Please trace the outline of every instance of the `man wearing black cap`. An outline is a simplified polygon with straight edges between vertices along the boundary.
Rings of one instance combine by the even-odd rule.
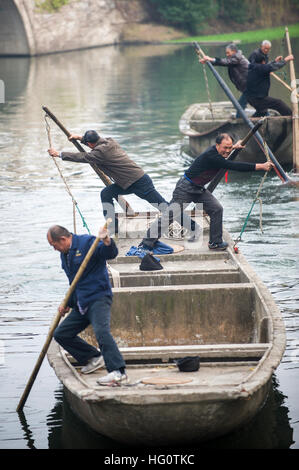
[[[80,140],[82,144],[86,145],[92,150],[89,152],[59,152],[52,148],[48,150],[49,154],[53,157],[59,157],[63,160],[84,163],[91,163],[96,165],[108,176],[115,182],[101,190],[101,199],[103,206],[103,211],[105,218],[110,217],[115,223],[115,233],[117,233],[118,228],[114,210],[113,199],[117,199],[119,195],[135,194],[141,198],[156,206],[163,204],[168,205],[167,201],[163,198],[155,188],[149,175],[144,172],[134,161],[129,158],[127,154],[113,138],[101,138],[95,130],[87,130],[83,137],[75,134],[70,135],[69,140]]]
[[[255,117],[263,116],[267,115],[267,109],[273,109],[278,111],[280,115],[287,116],[292,115],[292,111],[282,100],[268,96],[270,85],[270,73],[283,67],[288,61],[293,60],[293,55],[289,55],[283,59],[282,56],[277,57],[274,61],[267,63],[266,62],[264,54],[256,54],[255,58],[255,62],[249,64],[247,82],[247,95],[248,101],[256,110]]]

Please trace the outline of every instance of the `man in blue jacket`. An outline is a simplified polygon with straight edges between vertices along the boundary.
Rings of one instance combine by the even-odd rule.
[[[88,374],[106,365],[108,374],[96,381],[101,385],[108,385],[121,382],[127,378],[125,371],[125,362],[110,332],[110,312],[112,301],[112,292],[106,265],[106,260],[116,258],[118,250],[113,239],[109,237],[107,230],[103,228],[101,232],[102,239],[88,263],[69,301],[69,305],[65,308],[61,305],[58,310],[62,316],[71,311],[64,321],[54,330],[54,339],[77,360],[79,364],[85,366],[81,369],[82,373]],[[49,244],[56,250],[60,252],[62,266],[71,284],[89,249],[95,240],[95,236],[71,234],[65,227],[54,225],[48,231],[47,236]],[[90,324],[93,328],[101,351],[89,344],[77,335]]]

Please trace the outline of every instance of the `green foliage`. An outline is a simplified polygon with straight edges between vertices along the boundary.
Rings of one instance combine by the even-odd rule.
[[[49,12],[53,12],[59,10],[61,7],[69,2],[69,0],[35,0],[36,6],[41,10]]]
[[[158,19],[162,22],[173,26],[182,28],[190,32],[191,34],[195,34],[199,32],[204,21],[216,14],[218,9],[217,0],[149,0],[155,11]]]
[[[238,23],[244,23],[250,19],[250,2],[245,0],[241,3],[240,0],[217,0],[219,7],[219,17],[225,19],[232,20]]]

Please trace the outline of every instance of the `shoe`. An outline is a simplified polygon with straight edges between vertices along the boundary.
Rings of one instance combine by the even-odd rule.
[[[81,369],[81,373],[86,374],[92,373],[93,372],[98,369],[104,367],[104,360],[102,355],[100,356],[96,356],[91,358],[85,366]]]
[[[97,384],[105,386],[109,386],[119,384],[124,381],[127,380],[127,376],[124,372],[123,374],[118,370],[114,370],[116,371],[113,371],[104,376],[97,379]]]
[[[214,250],[226,250],[227,246],[228,248],[228,243],[224,242],[219,242],[221,243],[210,243],[208,244],[209,248],[209,249]]]
[[[199,239],[200,235],[200,231],[198,227],[195,230],[190,232],[191,234],[191,235],[188,239],[187,241],[190,243],[195,242]]]

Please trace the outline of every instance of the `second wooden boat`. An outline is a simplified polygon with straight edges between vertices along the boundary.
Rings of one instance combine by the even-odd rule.
[[[237,140],[243,138],[248,132],[248,126],[242,119],[235,119],[236,111],[231,102],[227,101],[212,103],[212,110],[209,103],[195,103],[189,106],[182,116],[179,122],[179,128],[181,133],[188,138],[188,145],[186,151],[192,156],[197,156],[210,146],[215,144],[215,140],[218,134],[225,132],[230,134]],[[263,137],[281,165],[292,165],[293,160],[292,147],[292,116],[287,117],[281,116],[270,110],[270,115],[266,120],[261,131]],[[265,162],[265,156],[256,140],[253,137],[238,156],[236,160],[260,163]],[[254,108],[248,107],[246,112],[250,117],[254,112]],[[260,118],[251,118],[254,125]]]

